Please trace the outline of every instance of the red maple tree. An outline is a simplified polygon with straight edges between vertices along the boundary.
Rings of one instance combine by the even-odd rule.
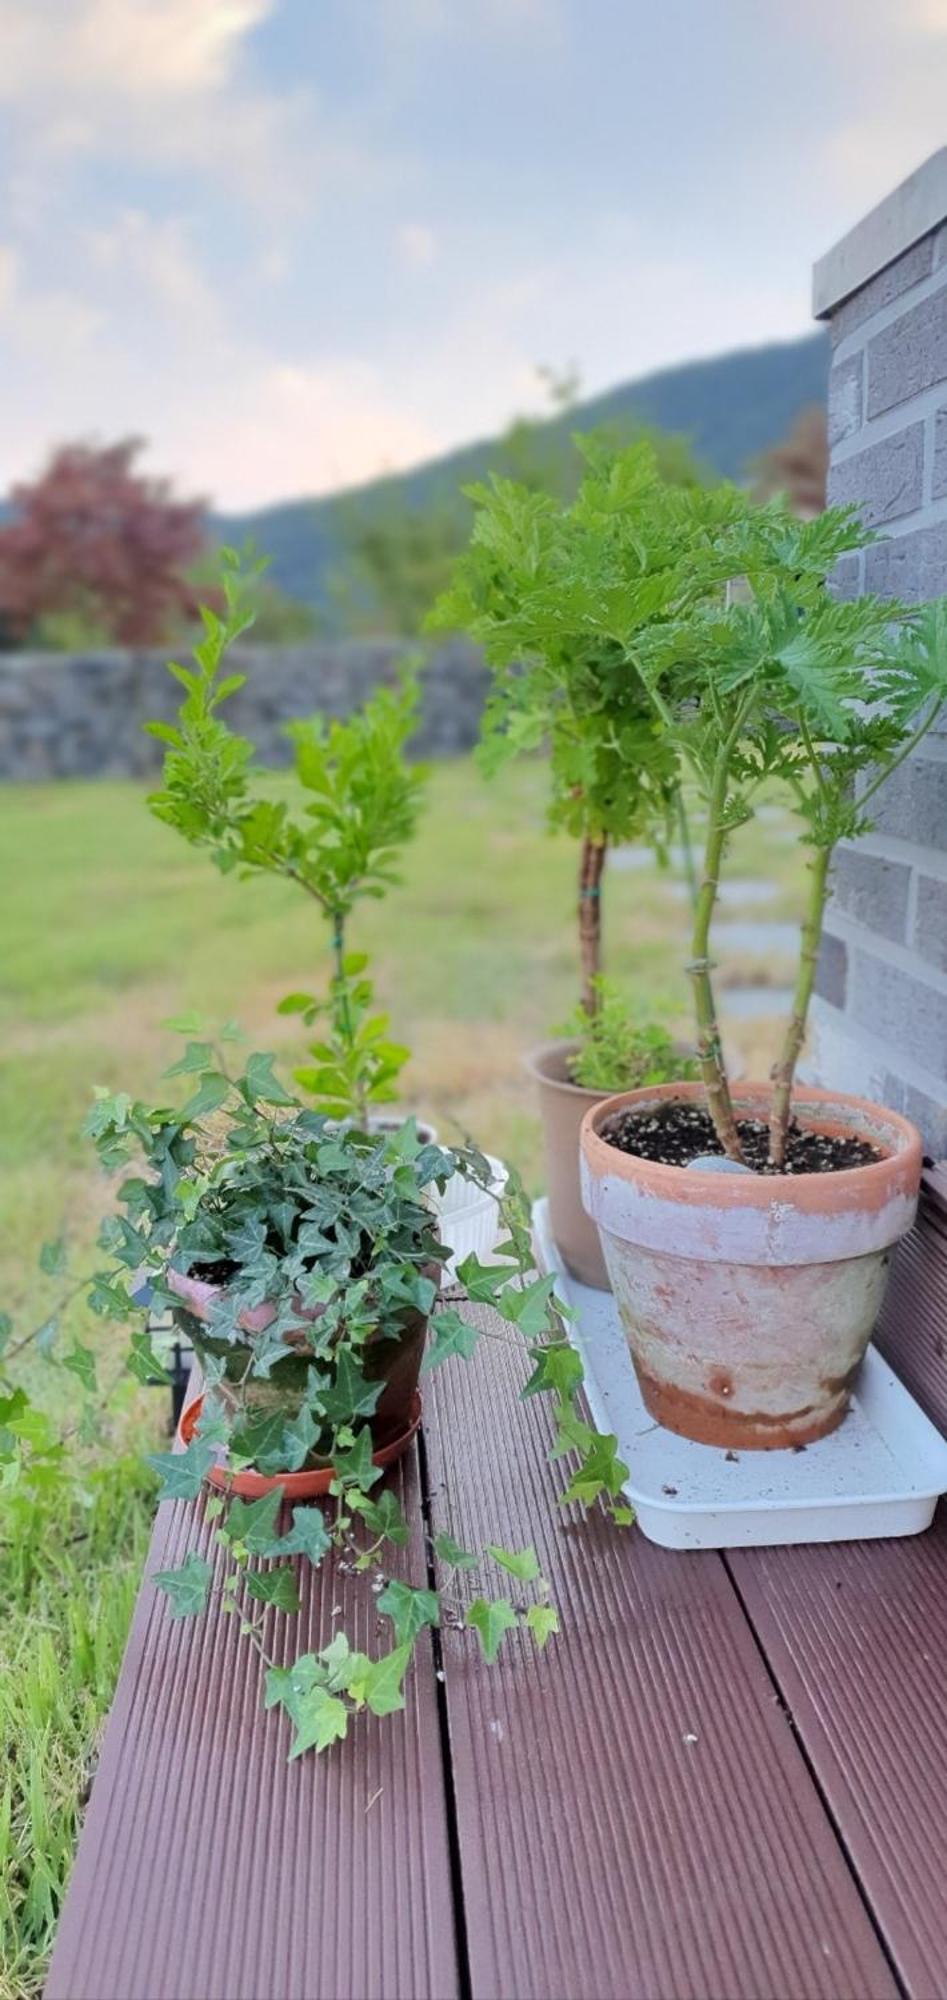
[[[0,625],[8,645],[28,640],[40,621],[54,614],[76,614],[114,643],[133,646],[164,643],[197,609],[197,597],[186,573],[204,547],[203,502],[175,500],[167,481],[148,477],[134,468],[143,440],[131,438],[103,447],[83,442],[58,447],[39,479],[12,490],[13,516],[0,527]]]

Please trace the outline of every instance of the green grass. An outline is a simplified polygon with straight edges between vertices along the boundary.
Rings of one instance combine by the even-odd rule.
[[[80,1269],[93,1240],[104,1190],[79,1130],[94,1083],[151,1095],[180,1045],[160,1024],[166,1016],[195,1008],[213,1022],[236,1016],[257,1047],[276,1047],[289,1062],[303,1054],[299,1023],[275,1016],[275,1003],[287,990],[320,987],[327,973],[324,933],[307,900],[289,885],[226,879],[148,814],[141,789],[129,782],[11,788],[0,794],[0,881],[4,882],[0,982],[0,1161],[5,1195],[0,1229],[0,1278],[4,1307],[26,1326],[52,1311],[57,1287],[35,1270],[39,1245],[63,1226]],[[466,760],[437,767],[420,835],[406,858],[403,887],[357,916],[351,942],[372,952],[378,992],[390,1009],[393,1028],[414,1050],[404,1093],[409,1105],[432,1116],[447,1142],[461,1130],[516,1161],[533,1186],[541,1180],[538,1126],[521,1057],[570,1015],[576,998],[573,847],[545,830],[545,775],[541,765],[519,766],[488,788]],[[0,1550],[5,1767],[0,1842],[0,2000],[22,2000],[38,1983],[73,1845],[77,1813],[119,1661],[146,1535],[147,1505],[125,1462],[102,1467],[91,1509],[38,1510],[26,1538]],[[604,902],[607,969],[687,1032],[686,910],[665,875],[652,868],[611,873]],[[767,916],[797,915],[801,890],[800,856],[783,820],[769,818],[738,836],[729,867],[734,877],[765,877],[773,886]],[[131,1391],[120,1417],[117,1448],[159,1425],[164,1399]],[[731,1029],[729,1044],[749,1071],[768,1068],[772,1026],[755,1022]],[[786,970],[762,958],[739,969],[755,981],[781,983]],[[95,1323],[97,1346],[123,1340]]]

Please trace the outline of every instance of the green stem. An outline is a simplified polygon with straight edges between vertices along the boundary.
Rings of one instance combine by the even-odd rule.
[[[682,787],[679,783],[675,791],[675,802],[682,853],[684,872],[692,911],[696,910],[698,891],[697,875],[690,826]]]
[[[731,1100],[718,1023],[709,952],[710,929],[719,889],[720,870],[726,841],[725,816],[730,760],[744,720],[742,708],[716,759],[708,806],[708,820],[702,877],[694,904],[691,963],[688,968],[693,984],[698,1037],[697,1052],[708,1101],[708,1110],[726,1156],[742,1163],[742,1150]]]
[[[784,1164],[795,1070],[804,1039],[819,953],[828,887],[832,848],[818,848],[810,865],[811,883],[802,934],[800,954],[791,1012],[780,1055],[772,1070],[773,1089],[769,1134],[769,1161],[775,1168],[782,1168]]]
[[[352,1022],[345,965],[345,920],[341,910],[335,909],[332,913],[332,945],[335,967],[333,986],[335,998],[335,1013],[338,1030],[350,1056],[354,1058],[355,1038]],[[364,1128],[367,1122],[367,1103],[363,1081],[355,1076],[355,1105],[360,1126]],[[351,1071],[356,1072],[357,1066],[353,1059]]]
[[[856,801],[861,810],[898,767],[914,750],[929,730],[940,713],[943,705],[942,701],[937,701],[929,712],[925,720],[902,747],[898,754],[890,763],[883,766],[872,782]]]

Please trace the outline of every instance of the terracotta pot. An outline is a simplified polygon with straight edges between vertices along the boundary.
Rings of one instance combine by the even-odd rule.
[[[325,1463],[300,1471],[269,1476],[250,1470],[230,1473],[225,1460],[212,1464],[206,1476],[210,1485],[247,1499],[259,1499],[279,1487],[287,1502],[300,1502],[327,1495],[335,1475],[333,1465]],[[422,1410],[420,1393],[415,1392],[409,1422],[404,1433],[373,1453],[373,1464],[386,1468],[403,1455],[419,1428]],[[178,1427],[178,1441],[184,1449],[195,1437],[204,1401],[200,1394],[183,1410]]]
[[[223,1288],[169,1269],[165,1281],[182,1304],[174,1313],[200,1362],[210,1355],[225,1368],[219,1392],[234,1410],[251,1408],[258,1413],[281,1407],[290,1421],[298,1412],[306,1392],[309,1368],[314,1358],[304,1327],[320,1316],[322,1308],[306,1309],[299,1300],[300,1327],[283,1336],[293,1351],[275,1363],[266,1380],[245,1376],[252,1345],[221,1340],[206,1331],[214,1301],[222,1295]],[[385,1384],[371,1419],[372,1436],[379,1450],[407,1432],[416,1395],[428,1321],[420,1312],[408,1309],[403,1315],[402,1330],[397,1336],[370,1340],[361,1353],[363,1372],[369,1380]],[[241,1314],[239,1324],[249,1335],[260,1334],[275,1315],[273,1304],[265,1303]],[[437,1283],[440,1273],[433,1265],[422,1273]]]
[[[852,1387],[881,1305],[891,1247],[912,1227],[923,1159],[920,1136],[908,1120],[864,1100],[804,1086],[793,1101],[799,1124],[833,1134],[857,1135],[885,1148],[879,1161],[835,1173],[790,1175],[732,1174],[662,1165],[634,1157],[606,1143],[601,1130],[618,1111],[704,1100],[701,1083],[654,1087],[614,1097],[588,1112],[582,1126],[582,1199],[597,1222],[612,1285],[645,1402],[652,1415],[665,1427],[705,1444],[754,1449],[806,1444],[832,1431],[845,1415]],[[740,1084],[733,1093],[736,1115],[767,1115],[769,1086]]]
[[[605,1101],[608,1094],[572,1083],[567,1065],[580,1046],[578,1040],[562,1040],[543,1045],[528,1056],[525,1064],[537,1087],[544,1135],[546,1179],[552,1232],[568,1270],[581,1282],[597,1289],[609,1290],[610,1281],[597,1229],[583,1208],[580,1180],[579,1141],[583,1118],[589,1110]]]

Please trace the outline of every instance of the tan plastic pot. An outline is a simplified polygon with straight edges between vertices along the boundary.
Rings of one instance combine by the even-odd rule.
[[[830,1174],[742,1175],[666,1166],[633,1157],[606,1143],[601,1131],[617,1112],[702,1099],[703,1085],[682,1083],[612,1097],[586,1113],[581,1136],[583,1200],[598,1226],[613,1289],[646,1405],[659,1424],[702,1443],[746,1449],[803,1445],[829,1433],[841,1422],[882,1301],[890,1250],[914,1222],[922,1162],[921,1138],[908,1120],[859,1098],[803,1087],[793,1101],[799,1124],[825,1132],[859,1135],[884,1148],[885,1157],[869,1165]],[[740,1084],[733,1093],[736,1115],[766,1116],[770,1087]]]
[[[580,1047],[578,1040],[561,1040],[541,1046],[526,1059],[526,1066],[537,1087],[544,1136],[545,1174],[552,1230],[561,1255],[571,1273],[581,1282],[601,1290],[609,1290],[610,1283],[597,1228],[582,1206],[579,1141],[583,1118],[590,1109],[604,1102],[608,1094],[579,1086],[570,1080],[568,1062]]]

